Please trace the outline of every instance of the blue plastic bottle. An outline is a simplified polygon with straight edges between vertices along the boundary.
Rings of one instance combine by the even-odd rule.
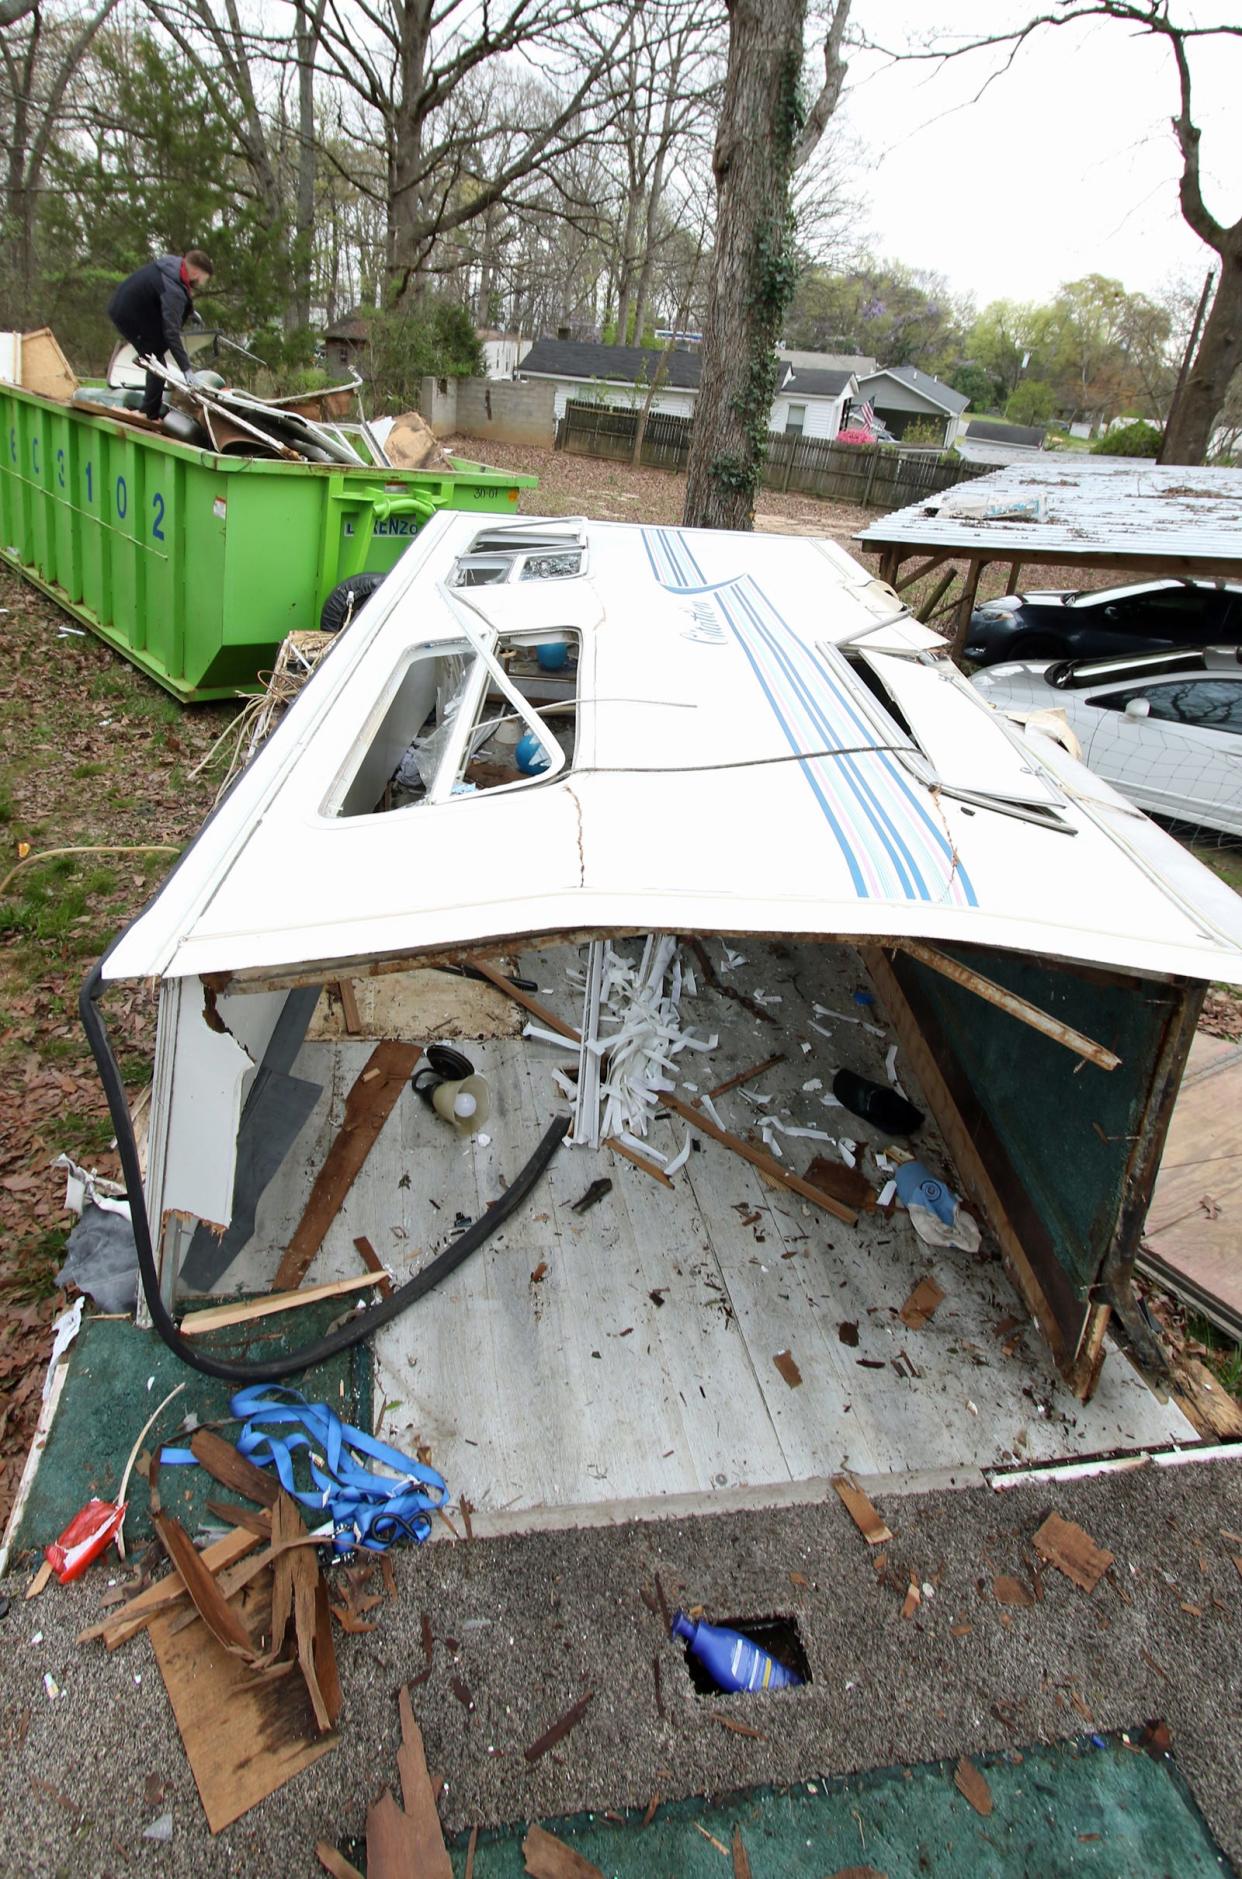
[[[670,1634],[685,1639],[691,1652],[721,1689],[728,1691],[765,1690],[797,1685],[803,1680],[779,1663],[766,1651],[738,1631],[691,1620],[680,1609],[673,1617]]]

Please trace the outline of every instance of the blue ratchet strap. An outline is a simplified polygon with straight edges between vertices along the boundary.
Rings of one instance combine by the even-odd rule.
[[[398,1539],[423,1542],[430,1536],[428,1513],[444,1505],[448,1486],[439,1474],[364,1432],[345,1424],[324,1403],[310,1404],[295,1390],[281,1386],[250,1386],[233,1395],[230,1412],[244,1423],[236,1444],[239,1453],[257,1465],[274,1468],[283,1488],[307,1508],[327,1513],[334,1527],[336,1551],[348,1552],[355,1544],[382,1551]],[[294,1480],[293,1452],[307,1448],[315,1491],[297,1490]],[[394,1471],[394,1476],[376,1474],[354,1458],[364,1455]],[[258,1424],[297,1424],[300,1431],[279,1437]]]

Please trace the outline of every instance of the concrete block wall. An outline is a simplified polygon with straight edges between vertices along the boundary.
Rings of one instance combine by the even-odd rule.
[[[481,378],[423,379],[419,411],[439,437],[453,434],[506,443],[552,447],[555,438],[554,387],[549,381],[534,381],[526,383]]]

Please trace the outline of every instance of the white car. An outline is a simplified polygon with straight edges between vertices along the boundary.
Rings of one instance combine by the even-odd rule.
[[[1084,764],[1148,813],[1242,837],[1242,654],[1236,649],[1211,647],[1090,660],[1064,660],[1048,664],[999,664],[975,673],[971,682],[998,710],[1020,714],[1051,708],[1062,710],[1081,745]]]

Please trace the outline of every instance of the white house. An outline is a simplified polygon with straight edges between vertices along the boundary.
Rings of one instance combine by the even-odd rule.
[[[643,347],[615,346],[543,337],[536,341],[518,366],[518,379],[547,381],[555,385],[555,415],[559,422],[569,401],[585,399],[626,407],[641,407],[656,372],[660,382],[651,406],[652,411],[692,417],[700,385],[701,361],[700,351],[675,350],[667,356]],[[781,360],[778,388],[769,417],[770,430],[812,437],[835,438],[859,384],[854,373],[844,370],[805,370]]]
[[[935,423],[941,433],[937,441],[945,450],[954,444],[966,421],[964,415],[970,399],[911,364],[875,370],[858,378],[858,400],[869,404],[894,438],[899,440],[915,424]]]
[[[529,347],[530,341],[521,334],[493,329],[478,328],[477,334],[484,360],[485,376],[489,379],[510,379],[515,376],[518,363]]]

